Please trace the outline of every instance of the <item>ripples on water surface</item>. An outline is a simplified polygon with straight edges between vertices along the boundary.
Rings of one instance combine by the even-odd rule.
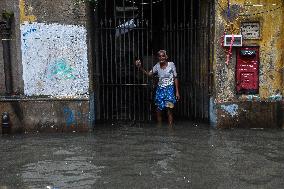
[[[0,183],[0,189],[27,188],[31,189],[48,188],[58,189],[69,188],[80,188],[84,189],[93,188],[198,188],[202,189],[207,188],[229,189],[234,188],[284,188],[284,132],[280,130],[263,130],[241,129],[216,130],[204,125],[198,125],[188,122],[177,124],[173,129],[163,126],[159,128],[154,125],[125,125],[101,126],[96,128],[93,133],[30,134],[7,136],[0,137],[0,168],[1,172]]]

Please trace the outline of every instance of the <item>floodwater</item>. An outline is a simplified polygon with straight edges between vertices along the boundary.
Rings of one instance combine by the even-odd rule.
[[[95,188],[161,188],[226,189],[256,188],[279,189],[284,187],[284,131],[279,129],[272,130],[260,129],[233,129],[219,130],[210,128],[206,125],[185,122],[176,124],[173,129],[166,126],[159,127],[149,124],[141,124],[102,126],[98,127],[91,133],[70,133],[42,134],[44,133],[0,136],[0,175],[0,189],[26,188],[31,189],[46,189],[80,188],[84,189]]]

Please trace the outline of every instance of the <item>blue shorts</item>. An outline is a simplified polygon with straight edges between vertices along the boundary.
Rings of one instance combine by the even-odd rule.
[[[158,86],[157,86],[155,98],[155,103],[158,109],[160,110],[164,110],[166,108],[173,108],[175,103],[176,103],[176,100],[174,92],[174,86],[172,85],[164,87]]]

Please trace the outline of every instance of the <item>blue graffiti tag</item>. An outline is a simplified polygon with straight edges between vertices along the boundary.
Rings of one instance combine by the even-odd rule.
[[[227,105],[229,106],[223,105],[221,105],[221,108],[231,115],[233,117],[239,114],[238,113],[237,110],[238,112],[238,105],[237,104],[233,104],[231,105]]]
[[[32,28],[23,33],[23,36],[26,37],[27,35],[37,31],[35,28]]]
[[[67,107],[65,107],[64,110],[64,115],[66,123],[67,128],[68,127],[72,127],[70,126],[74,125],[76,126],[76,121],[73,111]]]
[[[73,73],[73,69],[68,65],[64,59],[60,59],[56,61],[55,62],[55,63],[51,65],[49,69],[49,73],[48,78],[51,79],[63,79],[67,80],[70,79],[74,79],[76,78],[74,74]]]

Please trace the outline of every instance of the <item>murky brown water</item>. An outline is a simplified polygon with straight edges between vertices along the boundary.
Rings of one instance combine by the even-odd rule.
[[[48,188],[58,189],[69,188],[171,188],[229,189],[252,188],[283,188],[284,184],[284,130],[264,130],[242,129],[216,130],[204,125],[198,125],[189,122],[177,124],[172,130],[164,126],[160,128],[153,125],[131,125],[118,126],[118,125],[99,127],[92,133],[28,134],[0,137],[0,168],[1,172],[0,179],[0,189],[27,188],[31,189]]]

